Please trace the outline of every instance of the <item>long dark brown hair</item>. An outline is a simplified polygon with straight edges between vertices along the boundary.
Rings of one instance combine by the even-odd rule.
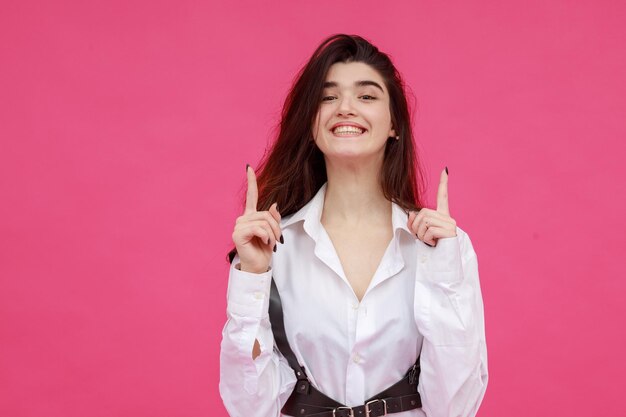
[[[312,128],[323,95],[323,85],[330,67],[336,63],[362,62],[369,65],[381,75],[389,92],[391,121],[399,140],[387,138],[380,178],[383,193],[387,199],[396,203],[405,210],[418,210],[423,207],[421,198],[424,185],[424,178],[414,143],[410,114],[405,92],[405,85],[401,76],[388,56],[367,40],[357,35],[335,34],[325,39],[317,48],[309,60],[296,76],[295,81],[284,102],[276,139],[255,170],[259,192],[257,210],[266,211],[275,201],[283,218],[296,212],[312,199],[316,193],[327,180],[327,175],[324,156],[313,139]],[[232,263],[237,251],[234,247],[228,254],[228,261]]]

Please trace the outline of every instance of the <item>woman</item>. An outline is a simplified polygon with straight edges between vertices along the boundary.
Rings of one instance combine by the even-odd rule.
[[[230,416],[265,417],[282,415],[347,416],[376,416],[395,413],[401,416],[475,416],[485,392],[488,377],[483,312],[476,255],[468,235],[457,226],[448,209],[448,169],[442,170],[435,209],[422,208],[421,179],[402,79],[387,55],[361,37],[339,34],[325,39],[299,74],[284,104],[278,137],[261,165],[258,182],[253,168],[246,166],[248,186],[244,212],[237,220],[232,237],[236,248],[228,254],[231,263],[227,299],[227,316],[221,347],[220,393]]]

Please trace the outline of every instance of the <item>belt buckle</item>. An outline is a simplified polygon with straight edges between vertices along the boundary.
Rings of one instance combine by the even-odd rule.
[[[365,404],[366,417],[370,417],[370,414],[371,412],[369,408],[369,405],[378,401],[382,401],[384,406],[384,411],[383,415],[387,415],[387,408],[386,401],[383,399],[375,399],[370,401]]]
[[[333,410],[333,417],[337,417],[336,416],[335,414],[337,410],[345,409],[350,410],[350,414],[349,417],[354,417],[354,412],[352,408],[351,407],[341,406],[334,409]]]

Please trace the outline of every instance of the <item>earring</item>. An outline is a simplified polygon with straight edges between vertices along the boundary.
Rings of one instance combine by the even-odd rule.
[[[395,139],[398,140],[401,138],[399,136],[395,136]]]

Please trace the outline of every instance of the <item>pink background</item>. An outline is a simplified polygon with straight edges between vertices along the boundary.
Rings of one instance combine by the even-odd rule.
[[[295,74],[323,38],[337,32],[362,34],[391,55],[416,97],[416,134],[429,178],[429,203],[434,206],[439,170],[448,165],[451,215],[471,237],[478,254],[486,315],[490,383],[479,416],[617,416],[626,414],[626,349],[623,262],[626,248],[624,170],[626,130],[626,6],[620,1],[281,1],[107,1],[84,2],[2,1],[0,13],[0,415],[13,417],[188,416],[226,416],[218,392],[219,344],[225,319],[226,261],[234,220],[240,212],[245,163],[257,164],[267,145],[284,97]]]

